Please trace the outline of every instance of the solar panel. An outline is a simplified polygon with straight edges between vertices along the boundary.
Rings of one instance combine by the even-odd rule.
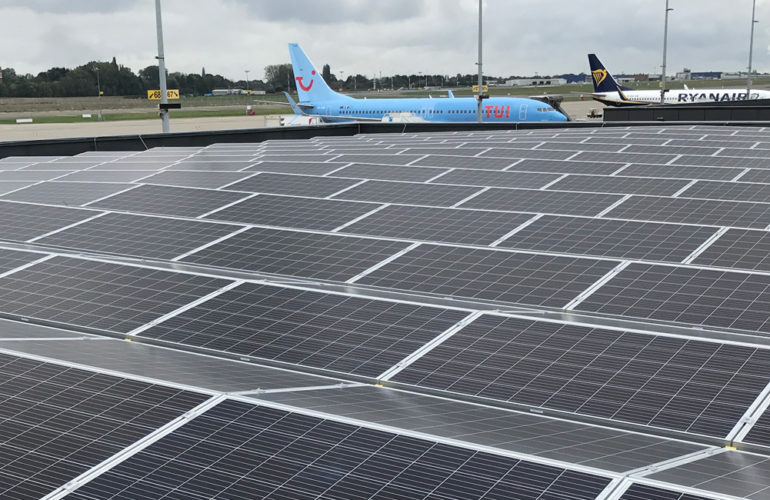
[[[89,206],[94,207],[133,212],[192,217],[197,217],[242,199],[250,195],[244,193],[203,189],[148,185],[142,185],[130,190],[98,201]]]
[[[631,194],[643,194],[665,196],[672,196],[688,184],[687,180],[664,179],[645,177],[607,177],[588,175],[568,175],[547,188],[553,190]]]
[[[343,154],[336,156],[332,156],[334,162],[341,163],[364,163],[390,165],[399,165],[404,166],[409,165],[416,160],[420,159],[424,155],[404,154]]]
[[[143,332],[142,336],[206,348],[366,376],[376,377],[467,316],[467,312],[352,297],[246,283],[217,296]]]
[[[99,199],[131,188],[131,184],[112,183],[68,182],[61,182],[50,181],[42,183],[38,183],[17,191],[3,195],[2,198],[6,200],[69,206],[81,206]]]
[[[479,157],[512,158],[539,159],[564,160],[575,155],[575,151],[554,151],[538,149],[539,150],[499,148],[491,148],[491,149],[479,155]]]
[[[444,184],[457,184],[475,186],[487,186],[521,188],[539,188],[559,178],[559,175],[553,174],[545,174],[529,172],[506,172],[475,170],[456,169],[432,181]]]
[[[667,164],[678,157],[672,154],[638,153],[628,153],[624,151],[619,153],[599,152],[582,152],[569,159],[579,161],[610,162],[637,163],[642,164],[655,164],[662,165]]]
[[[108,499],[129,495],[137,497],[157,497],[173,490],[178,497],[235,498],[402,498],[429,497],[455,499],[508,497],[514,490],[521,499],[551,498],[594,499],[610,482],[609,478],[444,444],[236,401],[225,401],[80,488],[68,497],[74,499]]]
[[[573,215],[597,215],[621,199],[621,195],[568,192],[563,191],[529,190],[519,189],[491,188],[458,206],[465,208],[476,208],[481,209]]]
[[[404,429],[496,448],[618,472],[626,472],[705,449],[702,445],[613,429],[539,415],[409,392],[405,390],[366,385],[331,391],[282,391],[256,395],[259,399],[310,410]]]
[[[609,152],[616,152],[625,146],[617,145],[593,143],[569,142],[562,142],[567,140],[565,139],[562,141],[558,141],[550,140],[537,149],[544,150],[552,150],[577,152],[586,151]]]
[[[673,145],[668,144],[664,145],[631,145],[624,149],[623,152],[636,153],[656,153],[679,154],[699,155],[704,156],[710,156],[720,151],[721,147],[709,147],[705,144],[695,145]]]
[[[66,257],[55,257],[0,278],[0,311],[9,315],[124,333],[162,316],[186,304],[209,294],[230,283],[226,280]]]
[[[529,405],[658,427],[722,437],[726,436],[770,380],[770,376],[763,368],[770,360],[769,350],[539,321],[483,315],[396,375],[394,381]]]
[[[59,170],[37,170],[33,171],[23,170],[17,170],[1,171],[0,169],[0,182],[13,181],[35,181],[48,180],[67,175],[67,173]]]
[[[206,400],[207,396],[201,394],[0,353],[0,397],[3,402],[0,412],[3,423],[1,432],[0,497],[17,500],[35,500],[43,497],[114,454]]]
[[[470,169],[501,170],[510,165],[514,160],[503,158],[483,158],[445,155],[431,155],[414,162],[410,165],[424,166],[443,167]]]
[[[16,250],[11,250],[0,248],[0,273],[4,273],[45,257],[47,254],[28,252]]]
[[[5,201],[0,201],[0,238],[7,240],[24,241],[40,236],[49,232],[98,215],[97,211],[21,203]]]
[[[661,488],[638,483],[633,483],[619,498],[619,500],[713,500],[711,498]]]
[[[59,178],[59,180],[69,182],[73,181],[82,182],[97,182],[126,183],[136,181],[153,174],[146,171],[138,170],[85,170],[69,173]]]
[[[733,157],[742,157],[763,158],[767,159],[770,158],[770,152],[766,149],[737,148],[734,147],[727,147],[719,149],[715,154],[718,156]]]
[[[372,180],[356,186],[334,196],[334,199],[342,199],[375,202],[413,204],[449,207],[480,191],[479,187],[460,186],[436,184],[410,183]]]
[[[183,161],[171,165],[164,169],[164,171],[175,171],[179,170],[188,171],[227,172],[235,172],[245,170],[250,166],[254,164],[254,161],[241,160],[241,161]]]
[[[623,167],[626,163],[608,163],[586,162],[569,161],[547,160],[525,159],[515,163],[506,169],[506,171],[527,171],[539,173],[571,173],[601,175],[609,175]]]
[[[241,180],[253,174],[249,172],[248,173],[216,171],[217,172],[205,171],[165,171],[146,177],[142,178],[141,182],[145,183],[154,184],[187,187],[208,188],[215,189]]]
[[[357,184],[359,180],[330,177],[280,174],[276,173],[259,173],[249,178],[228,186],[228,189],[244,191],[299,196],[326,197]]]
[[[743,440],[748,443],[753,443],[765,446],[770,446],[770,412],[766,409],[754,423],[751,429]]]
[[[438,241],[464,244],[487,245],[491,244],[531,218],[532,214],[521,214],[506,212],[390,205],[342,229],[341,232],[426,241]]]
[[[448,171],[447,169],[428,167],[420,167],[410,166],[406,167],[398,166],[388,166],[386,169],[379,165],[357,164],[352,164],[328,175],[338,177],[345,177],[361,179],[367,179],[420,182],[426,181]]]
[[[746,182],[739,182],[697,181],[679,196],[691,198],[699,198],[725,200],[746,201],[766,202],[770,201],[770,185],[762,184],[754,184]]]
[[[707,225],[732,226],[750,228],[764,228],[770,225],[770,204],[750,202],[724,201],[684,198],[671,198],[634,195],[605,214],[607,217],[640,220]]]
[[[589,286],[616,266],[616,262],[582,258],[562,257],[547,255],[423,244],[361,278],[358,283],[381,287],[471,298],[555,307],[563,307]]]
[[[119,159],[101,166],[98,168],[104,168],[108,167],[120,170],[145,170],[149,175],[150,171],[157,171],[173,165],[177,159],[172,157],[162,158],[157,158],[134,156],[123,159]]]
[[[101,217],[35,241],[39,243],[74,249],[158,259],[171,259],[243,228],[241,226],[127,214],[110,213]]]
[[[683,155],[670,163],[673,165],[683,165],[706,166],[742,168],[763,168],[767,167],[767,160],[763,158],[737,158],[733,157],[703,156]]]
[[[770,297],[770,276],[753,274],[681,267],[633,263],[581,303],[577,309],[608,314],[661,320],[770,333],[770,314],[766,305]]]
[[[312,175],[323,175],[338,169],[346,164],[338,163],[314,162],[308,161],[302,162],[280,161],[261,161],[243,171],[256,171],[282,173],[290,173]]]
[[[311,198],[303,198],[260,194],[207,216],[207,218],[226,221],[298,228],[325,230],[331,230],[380,207],[381,205],[369,203]]]
[[[408,243],[395,241],[283,230],[255,227],[185,257],[183,261],[205,265],[269,273],[283,274],[325,280],[345,280],[352,277],[407,247]]]
[[[691,179],[730,180],[743,172],[743,169],[726,167],[701,167],[677,165],[676,166],[664,165],[651,165],[631,164],[621,171],[623,176],[672,178]]]
[[[728,230],[697,256],[693,263],[700,265],[770,271],[770,239],[767,232],[735,229]]]
[[[715,234],[715,228],[669,224],[649,223],[608,219],[597,219],[546,215],[519,230],[515,234],[499,243],[499,247],[599,256],[680,262],[686,258],[709,238]]]
[[[740,182],[755,183],[770,183],[770,169],[751,169],[739,178]]]

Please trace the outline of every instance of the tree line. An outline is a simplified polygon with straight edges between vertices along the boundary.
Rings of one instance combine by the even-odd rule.
[[[148,66],[135,73],[129,68],[118,64],[114,56],[111,62],[92,61],[72,69],[55,67],[35,75],[18,75],[13,68],[0,68],[0,97],[78,97],[102,95],[119,96],[146,96],[146,90],[159,89],[159,74],[157,65]],[[178,89],[182,95],[200,96],[211,93],[213,89],[236,88],[277,92],[296,90],[291,63],[265,66],[265,80],[231,80],[217,74],[208,74],[203,67],[200,74],[173,72],[167,73],[167,86],[171,89]],[[330,66],[325,64],[321,75],[331,88],[347,91],[378,89],[400,89],[432,87],[465,87],[477,84],[477,75],[469,74],[444,75],[436,74],[400,74],[372,77],[360,74],[345,74],[340,70],[339,77],[331,72]],[[497,77],[485,77],[485,81],[498,81]]]

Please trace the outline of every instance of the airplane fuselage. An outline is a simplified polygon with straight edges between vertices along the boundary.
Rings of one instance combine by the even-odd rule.
[[[313,102],[313,108],[307,112],[321,115],[338,117],[342,119],[382,119],[387,122],[391,117],[409,113],[420,121],[433,122],[477,122],[477,100],[469,97],[441,98],[404,98],[356,99],[352,98]],[[566,117],[546,103],[532,99],[504,97],[483,99],[481,110],[483,122],[529,122],[566,121]]]
[[[701,89],[670,89],[665,92],[664,104],[701,103],[736,101],[748,101],[760,99],[770,99],[770,91],[752,89],[749,96],[745,89],[703,88]],[[625,90],[621,93],[616,91],[606,92],[596,92],[592,94],[592,98],[607,105],[614,106],[629,106],[660,103],[660,91],[654,90]]]

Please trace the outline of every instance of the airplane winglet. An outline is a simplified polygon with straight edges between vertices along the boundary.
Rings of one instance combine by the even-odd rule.
[[[306,114],[297,104],[292,98],[288,92],[284,92],[285,95],[289,104],[294,112],[294,114],[299,116],[306,115]]]

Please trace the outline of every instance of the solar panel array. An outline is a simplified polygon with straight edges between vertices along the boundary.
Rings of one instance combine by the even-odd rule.
[[[476,498],[631,499],[770,498],[770,468],[770,263],[770,129],[744,127],[652,126],[635,128],[580,128],[364,135],[125,152],[91,152],[71,157],[10,157],[0,161],[0,496],[11,498]]]

